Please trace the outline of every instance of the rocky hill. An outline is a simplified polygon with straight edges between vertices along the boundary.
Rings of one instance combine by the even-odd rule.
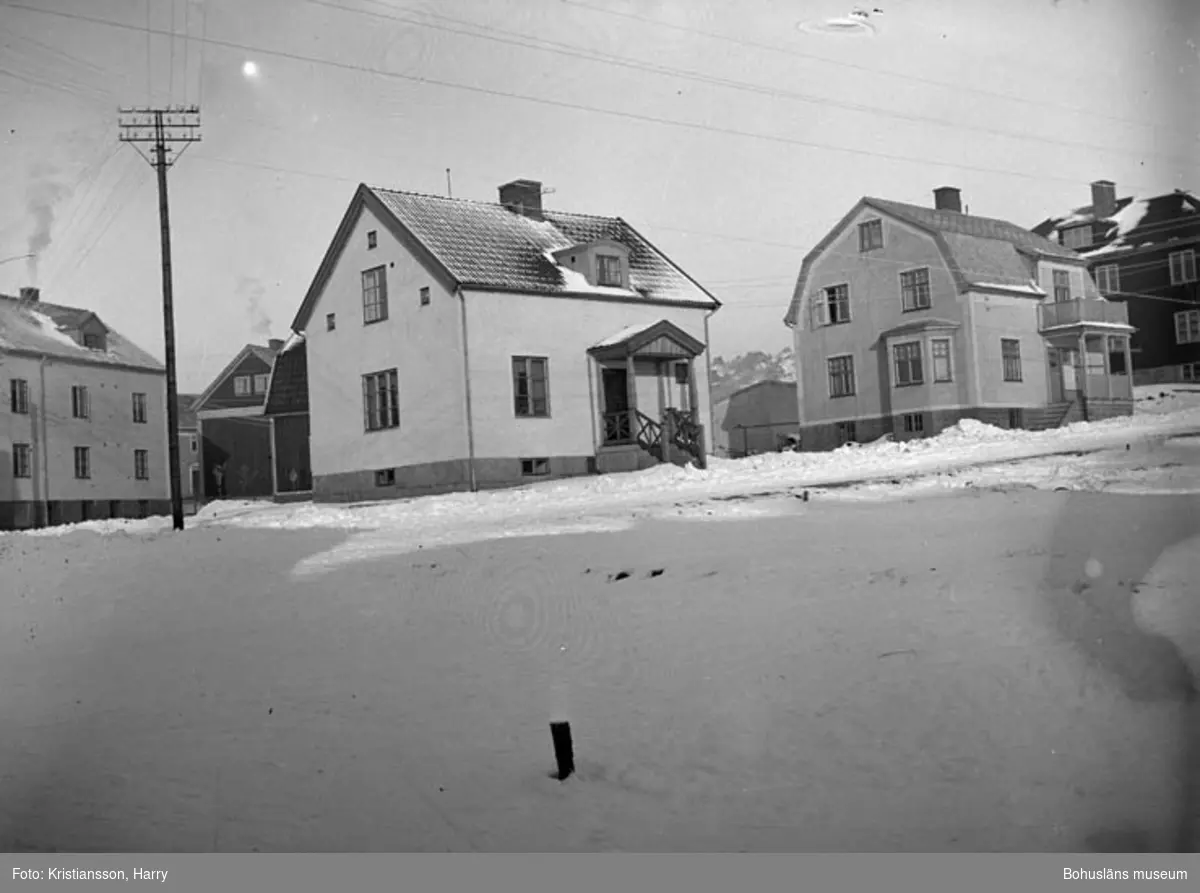
[[[795,381],[795,369],[793,351],[789,346],[774,355],[759,351],[753,351],[726,359],[719,355],[712,360],[710,386],[713,403],[719,402],[743,387],[768,379]]]

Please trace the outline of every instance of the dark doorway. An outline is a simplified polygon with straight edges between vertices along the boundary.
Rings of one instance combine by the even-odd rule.
[[[628,374],[626,369],[602,367],[602,379],[605,413],[625,412],[629,409],[628,392]]]
[[[632,430],[629,416],[628,373],[624,368],[601,367],[603,406],[603,440],[605,444],[626,443],[632,440]]]

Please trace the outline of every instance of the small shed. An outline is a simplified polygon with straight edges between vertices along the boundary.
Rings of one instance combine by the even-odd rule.
[[[780,450],[789,435],[796,435],[799,431],[799,414],[797,386],[795,382],[768,379],[747,386],[737,391],[728,398],[728,405],[720,425],[728,444],[729,455],[735,458]]]

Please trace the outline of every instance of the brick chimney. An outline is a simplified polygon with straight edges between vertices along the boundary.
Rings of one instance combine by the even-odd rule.
[[[519,179],[506,184],[499,187],[499,193],[500,203],[510,210],[533,219],[542,219],[542,182],[524,179]]]
[[[271,338],[268,343],[271,350],[277,352],[281,350],[286,342],[282,339]]]
[[[945,186],[934,189],[935,209],[960,213],[962,212],[960,190],[954,187]]]
[[[22,302],[31,303],[35,303],[39,301],[40,297],[40,290],[35,287],[21,287],[19,297]]]
[[[1116,196],[1115,183],[1107,180],[1098,180],[1091,183],[1092,207],[1094,216],[1101,218],[1109,218],[1116,210]]]

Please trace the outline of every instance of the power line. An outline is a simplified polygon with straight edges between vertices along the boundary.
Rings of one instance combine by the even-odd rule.
[[[637,21],[665,29],[694,34],[748,48],[817,61],[831,65],[864,72],[877,78],[884,77],[911,81],[948,90],[966,92],[1030,106],[1038,106],[1085,116],[1094,119],[1107,120],[1137,127],[1154,127],[1166,129],[1163,125],[1144,122],[1109,115],[1077,107],[955,84],[892,70],[879,69],[770,44],[732,37],[726,34],[663,21],[652,17],[601,7],[579,0],[558,0],[563,4],[575,6],[600,14]]]
[[[851,147],[840,146],[783,136],[664,118],[658,116],[528,95],[516,92],[388,71],[232,41],[205,37],[206,44],[358,73],[364,73],[420,85],[438,87],[568,110],[587,112],[627,120],[687,130],[756,140],[761,142],[823,150],[952,170],[992,173],[1038,182],[1065,182],[1076,184],[1076,178],[1041,175],[1021,170],[1010,170],[926,159]],[[41,9],[18,3],[9,3],[6,7],[40,14],[67,18],[122,30],[140,30],[133,26],[80,14]]]
[[[647,63],[629,57],[595,51],[576,45],[532,37],[490,26],[482,33],[427,22],[414,18],[346,7],[328,0],[304,0],[311,5],[320,6],[346,13],[391,21],[502,44],[537,50],[592,62],[782,99],[905,121],[932,125],[957,131],[974,131],[1003,138],[1145,158],[1147,153],[1122,150],[1113,146],[1059,139],[1028,131],[1023,133],[895,111],[884,107],[840,101],[805,93],[709,75],[700,72]],[[420,10],[415,15],[474,28],[484,27],[474,23]],[[1155,157],[1174,162],[1192,162],[1193,158],[1149,153]],[[388,9],[396,9],[382,0],[369,0]]]

